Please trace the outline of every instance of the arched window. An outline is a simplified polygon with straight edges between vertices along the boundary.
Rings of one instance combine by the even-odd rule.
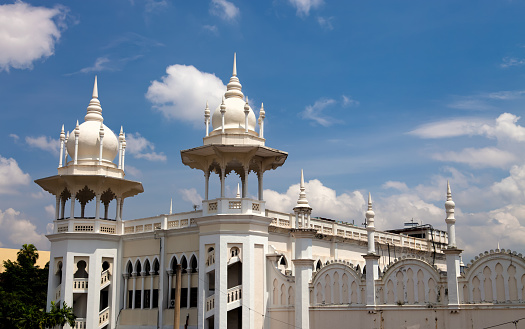
[[[321,269],[322,265],[322,264],[321,260],[318,260],[316,264],[316,271],[319,271]]]
[[[131,275],[133,271],[132,263],[129,261],[128,260],[127,269],[126,271],[129,276],[131,276]]]
[[[141,264],[140,260],[137,260],[135,270],[137,276],[141,276],[142,267]]]
[[[107,271],[105,270],[109,269],[110,265],[107,261],[104,261],[102,265],[102,272]]]
[[[190,260],[190,265],[191,273],[196,273],[197,271],[198,263],[196,258],[193,254]]]
[[[181,262],[182,272],[183,273],[187,273],[188,264],[187,260],[185,256],[182,256]]]
[[[176,267],[178,263],[177,260],[178,259],[174,256],[172,259],[171,268],[174,273],[175,273]]]
[[[159,273],[160,266],[158,260],[159,259],[155,259],[153,263],[153,267],[154,275],[158,275]]]
[[[230,250],[230,257],[235,257],[239,255],[239,248],[235,247],[232,247]]]
[[[149,276],[150,274],[151,269],[149,260],[147,259],[146,259],[144,267],[145,271],[145,276]]]

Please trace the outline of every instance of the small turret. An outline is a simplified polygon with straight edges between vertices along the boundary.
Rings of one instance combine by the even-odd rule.
[[[447,200],[445,203],[446,213],[447,215],[446,220],[448,232],[448,248],[456,248],[455,229],[455,221],[456,223],[455,214],[455,204],[452,198],[450,184],[447,180]]]

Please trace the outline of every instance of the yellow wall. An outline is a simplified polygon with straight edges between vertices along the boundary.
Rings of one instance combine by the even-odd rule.
[[[17,257],[17,254],[20,249],[16,249],[0,248],[0,273],[4,271],[3,262],[7,260],[16,261]],[[50,252],[48,251],[42,251],[38,250],[39,257],[37,261],[35,264],[41,268],[44,268],[45,264],[49,261],[50,257]]]

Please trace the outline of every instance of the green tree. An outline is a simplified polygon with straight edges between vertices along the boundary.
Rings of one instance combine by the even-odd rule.
[[[63,325],[67,322],[74,327],[75,319],[72,308],[63,303],[62,307],[58,304],[52,303],[50,312],[45,312],[47,291],[48,273],[48,263],[43,269],[35,264],[39,256],[37,248],[31,244],[24,244],[17,254],[17,259],[15,262],[8,260],[4,262],[4,272],[0,274],[0,328],[40,329],[53,327],[57,325]]]

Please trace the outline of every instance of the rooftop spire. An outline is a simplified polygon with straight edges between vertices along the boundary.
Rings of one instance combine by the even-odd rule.
[[[172,205],[172,197],[170,200],[170,208],[169,213],[171,216],[172,212],[172,208],[173,210]]]
[[[236,198],[240,198],[240,186],[238,182],[237,191]]]
[[[301,169],[300,191],[300,192],[296,207],[302,207],[311,208],[306,197],[303,169]]]
[[[102,111],[102,109],[100,105],[100,101],[98,99],[98,95],[97,76],[95,76],[94,86],[93,89],[92,98],[87,108],[87,113],[85,117],[85,121],[98,121],[103,122]]]
[[[239,98],[243,100],[244,96],[242,92],[242,85],[241,85],[237,76],[236,59],[236,53],[234,53],[234,60],[232,76],[230,79],[229,83],[227,85],[227,90],[225,94],[226,99],[234,97],[235,98]]]
[[[232,76],[236,77],[237,76],[236,61],[236,53],[234,53],[233,71]]]
[[[366,213],[365,212],[365,216],[367,220],[367,230],[374,229],[374,221],[375,213],[373,210],[371,194],[369,191],[368,200],[368,209]]]

